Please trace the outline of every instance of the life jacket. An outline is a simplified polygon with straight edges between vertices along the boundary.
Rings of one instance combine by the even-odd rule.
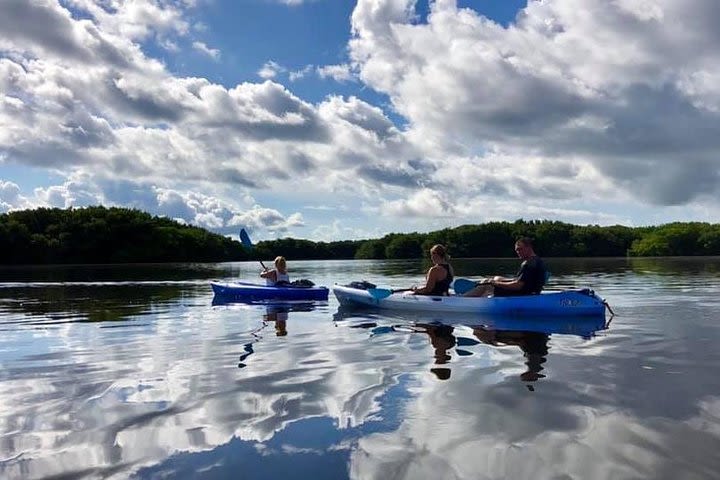
[[[290,283],[289,279],[289,275],[286,273],[280,273],[279,271],[275,270],[276,276],[276,280],[272,282],[272,279],[268,278],[266,278],[266,286],[274,286],[280,284],[286,284]]]

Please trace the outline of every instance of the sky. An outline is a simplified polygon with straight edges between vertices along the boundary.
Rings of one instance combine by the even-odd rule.
[[[0,212],[39,207],[119,206],[136,208],[233,236],[246,227],[254,240],[291,236],[322,241],[379,237],[390,232],[429,231],[472,223],[544,219],[583,224],[642,226],[678,221],[720,222],[720,29],[720,3],[715,0],[86,0],[3,0],[0,21]]]

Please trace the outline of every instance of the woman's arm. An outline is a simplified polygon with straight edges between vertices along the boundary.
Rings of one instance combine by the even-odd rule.
[[[446,276],[447,274],[445,271],[436,265],[430,268],[427,274],[426,279],[426,285],[422,287],[414,289],[413,292],[415,294],[425,295],[432,292],[437,282],[443,280],[443,272]]]
[[[262,278],[269,279],[274,282],[276,282],[277,278],[277,274],[275,270],[274,269],[272,270],[266,270],[260,273],[260,277]]]

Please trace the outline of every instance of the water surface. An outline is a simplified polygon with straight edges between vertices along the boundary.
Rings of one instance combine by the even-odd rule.
[[[250,478],[475,479],[479,478],[690,479],[716,478],[720,467],[720,383],[716,370],[720,362],[719,258],[704,259],[549,259],[551,287],[590,286],[608,300],[617,314],[608,325],[601,321],[570,322],[388,313],[340,309],[335,301],[287,308],[214,303],[208,280],[253,279],[258,272],[257,263],[3,268],[0,282],[0,478]],[[419,261],[290,262],[291,274],[328,285],[363,279],[385,286],[407,286],[420,282],[426,265]],[[515,271],[516,260],[456,260],[457,275],[470,277]]]

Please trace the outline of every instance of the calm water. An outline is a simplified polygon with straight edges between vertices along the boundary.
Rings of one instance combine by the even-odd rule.
[[[417,316],[340,310],[334,298],[321,305],[300,305],[291,311],[264,306],[213,305],[209,279],[252,279],[258,270],[256,263],[184,265],[21,268],[0,270],[0,475],[2,479],[72,478],[427,479],[703,479],[718,478],[720,467],[720,259],[647,259],[547,260],[552,271],[551,286],[592,286],[617,312],[607,328],[600,322],[534,322],[459,316]],[[418,262],[291,262],[291,273],[327,285],[365,279],[385,286],[408,286],[421,281],[424,264]],[[459,277],[514,272],[517,261],[455,261]]]

